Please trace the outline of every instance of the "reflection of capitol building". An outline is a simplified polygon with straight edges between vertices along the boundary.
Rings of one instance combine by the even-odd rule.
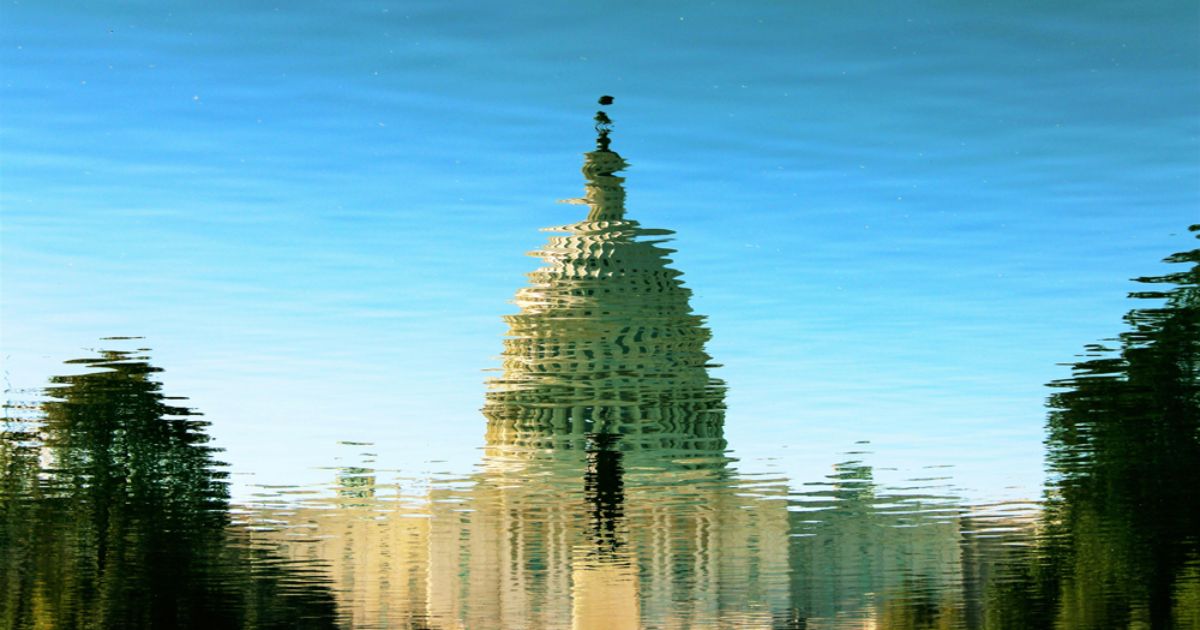
[[[545,261],[515,298],[521,312],[505,318],[511,328],[502,355],[503,375],[491,381],[484,412],[488,420],[486,456],[471,488],[434,497],[432,618],[457,620],[470,628],[557,627],[589,628],[686,627],[736,623],[767,627],[787,609],[786,512],[782,484],[765,489],[775,500],[765,503],[727,467],[723,434],[723,386],[708,375],[710,357],[703,350],[710,333],[689,307],[689,295],[656,239],[670,232],[645,229],[624,217],[622,179],[614,174],[626,165],[618,154],[601,149],[585,156],[587,220],[562,228],[537,255]]]
[[[546,263],[515,296],[520,312],[505,319],[511,328],[502,353],[502,374],[491,381],[483,412],[488,421],[485,455],[477,473],[462,487],[433,489],[421,509],[384,500],[373,507],[365,486],[343,480],[337,509],[299,509],[281,519],[290,525],[267,537],[304,539],[291,556],[321,561],[342,598],[342,610],[354,627],[408,625],[443,628],[683,628],[728,625],[771,627],[788,613],[786,490],[779,481],[754,484],[740,479],[728,466],[723,436],[723,385],[708,375],[707,329],[689,307],[689,295],[659,244],[668,231],[645,229],[624,217],[622,179],[614,174],[626,164],[616,153],[600,149],[585,156],[587,220],[560,228],[538,254]]]
[[[710,333],[691,310],[678,272],[667,268],[667,253],[653,238],[670,232],[644,229],[624,216],[622,179],[614,174],[626,165],[618,154],[601,149],[585,156],[587,220],[562,228],[537,255],[546,262],[515,297],[521,312],[506,318],[510,328],[503,352],[503,374],[491,382],[484,413],[488,420],[486,456],[474,485],[450,501],[450,494],[435,498],[434,576],[446,576],[433,591],[442,608],[429,611],[437,618],[455,618],[472,628],[553,627],[596,628],[685,627],[737,623],[767,627],[787,610],[787,512],[781,483],[760,491],[774,496],[766,502],[728,470],[723,437],[723,386],[708,375],[710,357],[703,350]]]
[[[587,220],[561,228],[537,254],[545,263],[517,294],[502,355],[502,374],[490,381],[483,412],[487,420],[485,453],[476,473],[460,484],[438,484],[418,500],[381,497],[366,469],[344,469],[335,500],[277,516],[280,528],[260,535],[289,557],[322,565],[349,626],[439,628],[570,628],[841,627],[848,619],[867,628],[888,616],[887,602],[911,600],[911,588],[946,589],[960,579],[957,518],[923,521],[921,514],[886,516],[888,498],[874,496],[868,468],[838,469],[836,488],[815,511],[788,511],[795,503],[782,479],[740,476],[730,465],[723,434],[724,385],[709,376],[710,359],[703,346],[710,336],[660,243],[667,230],[647,230],[624,216],[622,178],[615,175],[626,163],[605,144],[585,157]]]

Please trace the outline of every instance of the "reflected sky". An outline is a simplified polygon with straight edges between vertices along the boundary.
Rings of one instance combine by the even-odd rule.
[[[727,431],[751,466],[819,478],[856,440],[869,439],[887,468],[919,470],[931,452],[981,495],[1029,497],[1040,486],[1044,383],[1067,374],[1057,363],[1112,332],[1130,276],[1154,274],[1162,253],[1186,249],[1197,203],[1198,10],[1194,4],[970,7],[944,2],[914,6],[667,3],[618,11],[603,3],[474,5],[339,3],[337,7],[65,3],[7,5],[0,27],[3,243],[2,353],[8,387],[38,388],[61,360],[111,334],[146,335],[176,387],[209,415],[216,442],[259,483],[286,482],[341,438],[372,440],[397,459],[420,459],[429,473],[468,470],[478,454],[445,435],[479,435],[477,371],[492,365],[513,280],[531,268],[519,252],[537,246],[534,228],[578,220],[554,199],[575,194],[577,161],[595,95],[614,92],[621,150],[635,163],[627,184],[640,221],[679,230],[677,261],[717,334],[709,346],[730,386]],[[244,495],[251,484],[235,475],[233,492]]]

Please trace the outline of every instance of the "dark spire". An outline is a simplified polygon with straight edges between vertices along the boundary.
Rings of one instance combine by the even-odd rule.
[[[608,136],[611,131],[612,121],[604,111],[598,111],[594,117],[595,123],[595,128],[598,134],[597,141],[597,151],[608,152],[611,140]],[[613,97],[608,95],[602,95],[598,101],[601,106],[607,106],[613,103]]]

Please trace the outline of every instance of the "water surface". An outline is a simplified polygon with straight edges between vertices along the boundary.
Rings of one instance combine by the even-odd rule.
[[[661,4],[650,7],[347,3],[335,6],[8,4],[0,21],[2,346],[7,404],[3,440],[5,624],[95,627],[620,627],[1188,627],[1196,624],[1195,461],[1195,240],[1200,174],[1200,16],[1192,3],[1068,6]],[[590,145],[596,96],[615,93],[613,146],[633,164]],[[575,206],[554,201],[578,195],[580,153],[585,151],[584,195]]]

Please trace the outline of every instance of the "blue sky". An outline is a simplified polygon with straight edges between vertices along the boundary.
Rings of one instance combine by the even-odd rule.
[[[1200,9],[1193,3],[754,3],[391,3],[47,3],[5,4],[0,22],[0,283],[0,344],[9,388],[36,388],[107,335],[144,335],[172,393],[188,396],[213,422],[212,431],[237,469],[274,479],[319,464],[334,439],[375,440],[393,450],[397,468],[432,459],[470,463],[482,434],[480,370],[494,365],[510,297],[536,263],[522,255],[544,241],[537,228],[573,221],[580,209],[554,203],[581,191],[580,154],[590,148],[596,96],[613,93],[614,147],[628,159],[629,214],[647,225],[677,230],[676,261],[715,332],[711,349],[730,384],[730,442],[751,460],[780,455],[797,478],[822,470],[857,439],[870,439],[881,460],[908,467],[957,462],[968,485],[993,489],[1039,481],[1045,386],[1085,344],[1119,333],[1130,277],[1158,273],[1162,256],[1195,246],[1185,227],[1200,220]]]

